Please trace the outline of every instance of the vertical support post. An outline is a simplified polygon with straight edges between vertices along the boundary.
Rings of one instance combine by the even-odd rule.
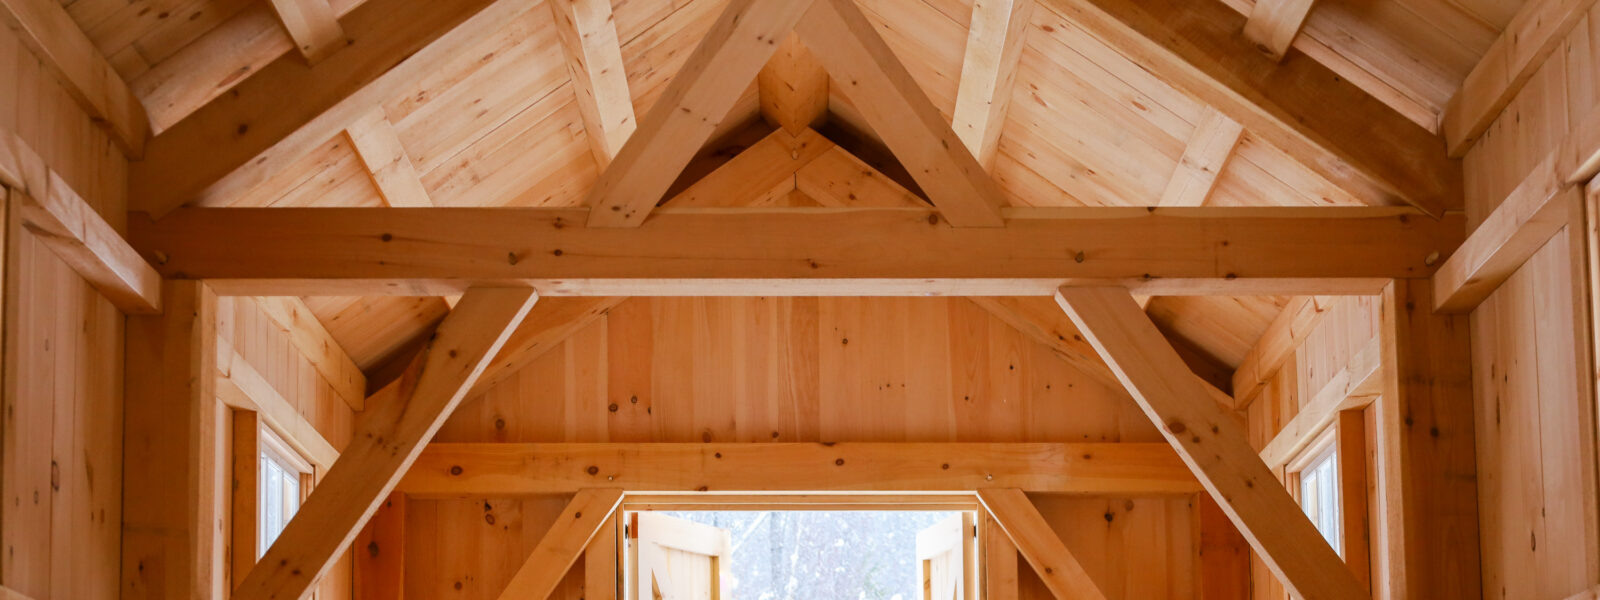
[[[231,563],[230,590],[237,586],[256,562],[258,541],[258,507],[260,421],[258,412],[235,409],[232,413],[232,439],[231,542]]]
[[[1426,280],[1394,280],[1382,293],[1381,344],[1384,368],[1382,397],[1376,402],[1381,505],[1378,510],[1376,551],[1382,555],[1377,580],[1386,582],[1388,598],[1480,597],[1481,593],[1473,406],[1468,316],[1433,313],[1432,285]]]
[[[171,297],[163,315],[127,317],[124,440],[123,561],[124,598],[225,597],[224,576],[220,486],[224,485],[219,460],[218,430],[226,412],[215,394],[217,297],[204,283],[196,281],[165,281],[162,295]]]

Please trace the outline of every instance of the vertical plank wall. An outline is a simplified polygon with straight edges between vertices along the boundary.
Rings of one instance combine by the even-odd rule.
[[[217,336],[226,341],[287,401],[336,449],[342,450],[353,436],[355,413],[290,340],[290,333],[282,329],[258,307],[254,299],[246,297],[219,297]],[[317,586],[319,600],[341,600],[349,598],[352,590],[353,560],[348,551]],[[222,448],[233,448],[224,435],[218,435]],[[223,512],[224,523],[232,523],[231,514]],[[240,574],[230,574],[230,580],[237,583]],[[231,542],[233,536],[223,535],[224,544]],[[227,553],[239,551],[229,544]],[[231,508],[225,497],[220,505]]]
[[[6,232],[4,335],[7,343],[0,418],[0,585],[38,600],[116,598],[119,590],[122,466],[121,449],[124,321],[121,314],[13,219]],[[10,28],[0,27],[0,132],[12,132],[33,149],[115,228],[123,227],[127,161]]]
[[[1600,583],[1600,546],[1595,533],[1596,498],[1594,489],[1594,409],[1586,347],[1590,330],[1583,304],[1589,292],[1582,276],[1584,242],[1564,232],[1557,235],[1471,315],[1483,585],[1485,597],[1560,600]],[[1466,157],[1467,207],[1471,223],[1479,223],[1600,99],[1600,7],[1595,7],[1575,29]]]
[[[1325,314],[1280,368],[1267,376],[1265,385],[1254,397],[1243,399],[1248,420],[1247,434],[1253,447],[1260,451],[1325,387],[1334,381],[1334,376],[1379,336],[1381,300],[1375,297],[1341,297],[1318,301]],[[1252,553],[1251,581],[1253,597],[1260,599],[1288,598],[1286,590],[1260,559]],[[1369,506],[1377,506],[1375,484],[1378,478],[1369,476]],[[1366,411],[1368,423],[1372,421],[1374,412],[1370,406]],[[1369,425],[1367,429],[1369,437],[1376,428]],[[1279,469],[1276,474],[1281,478],[1287,475]],[[1369,463],[1369,472],[1375,467]]]
[[[962,298],[637,298],[626,301],[485,394],[466,400],[439,433],[437,441],[542,442],[1055,441],[1157,441],[1161,438],[1126,394],[1079,373],[1047,349]],[[1036,503],[1110,598],[1198,598],[1198,525],[1193,498],[1037,497]],[[563,505],[563,499],[478,499],[409,502],[406,515],[405,596],[493,599]],[[1051,597],[1023,562],[1022,598]],[[565,598],[576,598],[582,581],[580,565],[567,577]]]

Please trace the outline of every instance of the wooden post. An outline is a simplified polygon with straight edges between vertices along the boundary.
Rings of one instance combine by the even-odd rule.
[[[261,420],[258,411],[232,410],[232,449],[231,524],[230,551],[231,557],[230,590],[236,587],[256,562],[259,524],[257,518],[259,507],[259,449]]]
[[[162,295],[169,300],[162,315],[130,316],[127,321],[124,435],[123,558],[123,598],[225,597],[221,509],[224,470],[219,465],[218,433],[228,413],[215,394],[216,297],[204,283],[195,281],[165,281]]]
[[[1376,403],[1378,467],[1381,503],[1375,512],[1374,560],[1380,560],[1376,581],[1385,582],[1389,598],[1478,598],[1481,592],[1473,405],[1468,317],[1433,313],[1433,287],[1425,280],[1396,280],[1384,289],[1382,301],[1383,394]]]

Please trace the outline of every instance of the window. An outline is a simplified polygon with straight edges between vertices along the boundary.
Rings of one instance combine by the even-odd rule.
[[[1369,440],[1366,436],[1366,413],[1361,408],[1339,411],[1330,424],[1285,466],[1285,484],[1301,506],[1304,513],[1336,552],[1342,557],[1361,581],[1370,581],[1369,540],[1367,507],[1368,499]]]
[[[1338,454],[1334,445],[1330,444],[1306,466],[1299,473],[1299,496],[1302,509],[1336,552],[1342,552],[1342,523],[1338,471]]]
[[[298,509],[306,493],[312,469],[310,464],[271,431],[262,426],[259,433],[258,455],[257,520],[258,528],[256,557],[263,555],[280,534]]]
[[[976,598],[975,514],[971,511],[861,510],[732,510],[629,512],[629,533],[625,548],[632,572],[626,576],[626,599],[635,600],[669,597],[780,600],[795,598],[847,598],[853,600],[971,600]]]

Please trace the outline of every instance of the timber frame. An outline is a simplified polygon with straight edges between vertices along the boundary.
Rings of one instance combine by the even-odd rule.
[[[361,13],[363,1],[273,0],[227,22],[255,42],[228,65],[202,65],[223,34],[200,35],[131,85],[115,69],[138,53],[106,56],[57,1],[0,0],[0,17],[125,160],[131,194],[128,219],[105,217],[37,141],[0,127],[0,253],[15,261],[25,231],[126,316],[124,478],[150,483],[123,497],[121,563],[124,588],[153,597],[305,598],[354,544],[356,584],[371,598],[399,598],[408,502],[560,495],[567,503],[498,598],[547,598],[581,558],[595,587],[616,570],[618,510],[729,504],[969,506],[985,524],[984,550],[1014,583],[1019,555],[1058,598],[1110,598],[1028,494],[1188,497],[1218,518],[1195,529],[1237,535],[1239,552],[1297,598],[1487,597],[1480,560],[1475,422],[1472,373],[1474,313],[1551,244],[1569,244],[1576,330],[1578,422],[1594,421],[1593,280],[1600,278],[1595,212],[1600,206],[1600,109],[1584,113],[1491,212],[1468,215],[1462,160],[1594,3],[1532,0],[1427,124],[1306,53],[1322,46],[1312,0],[1257,0],[1246,9],[1213,0],[977,0],[947,103],[858,0],[727,0],[673,74],[650,91],[631,90],[620,24],[607,1],[545,0],[565,79],[548,87],[573,98],[567,131],[585,131],[577,207],[532,198],[527,182],[498,183],[469,207],[432,173],[448,151],[407,142],[411,110],[433,119],[411,86],[474,52],[496,27],[529,14],[526,1],[484,0],[415,10],[433,18],[401,26]],[[778,440],[691,443],[434,441],[462,401],[498,385],[632,297],[963,297],[1138,408],[1160,441],[815,443]],[[1002,156],[1031,151],[1002,140],[1008,116],[1048,103],[1019,83],[1033,30],[1055,18],[1196,105],[1189,137],[1170,151],[1170,176],[1136,206],[1022,206],[1012,198],[1025,175]],[[316,488],[264,556],[223,562],[223,504],[205,501],[245,474],[213,449],[249,446],[264,426],[315,467]],[[1335,435],[1340,453],[1378,465],[1354,491],[1363,512],[1345,535],[1370,535],[1358,556],[1334,552],[1285,487],[1285,466],[1322,436]],[[1153,314],[1151,297],[1293,296],[1235,365],[1218,369]],[[305,379],[332,391],[354,432],[336,446],[226,335],[239,305],[261,313],[313,367]],[[401,349],[360,365],[315,314],[306,297],[422,298],[446,307]],[[1265,403],[1321,324],[1366,301],[1377,323],[1263,440],[1246,417]],[[1241,187],[1229,167],[1267,155],[1300,165],[1289,181],[1316,181],[1328,207],[1268,197],[1273,206],[1206,206]],[[309,165],[350,170],[375,201],[358,207],[262,206],[281,175]],[[317,72],[360,74],[260,126],[234,123],[261,103],[229,75],[259,69],[291,82]],[[17,339],[5,333],[4,398],[16,398]],[[1574,486],[1600,497],[1595,456],[1584,457]],[[412,27],[429,35],[370,44],[386,28]],[[755,104],[767,126],[731,123],[743,104]],[[1589,513],[1576,526],[1600,544],[1600,517]],[[17,267],[3,261],[6,294],[17,294]],[[0,577],[0,600],[24,597]],[[497,136],[530,123],[490,126]],[[1099,182],[1089,165],[1072,177]],[[1574,435],[1588,449],[1596,431]]]

